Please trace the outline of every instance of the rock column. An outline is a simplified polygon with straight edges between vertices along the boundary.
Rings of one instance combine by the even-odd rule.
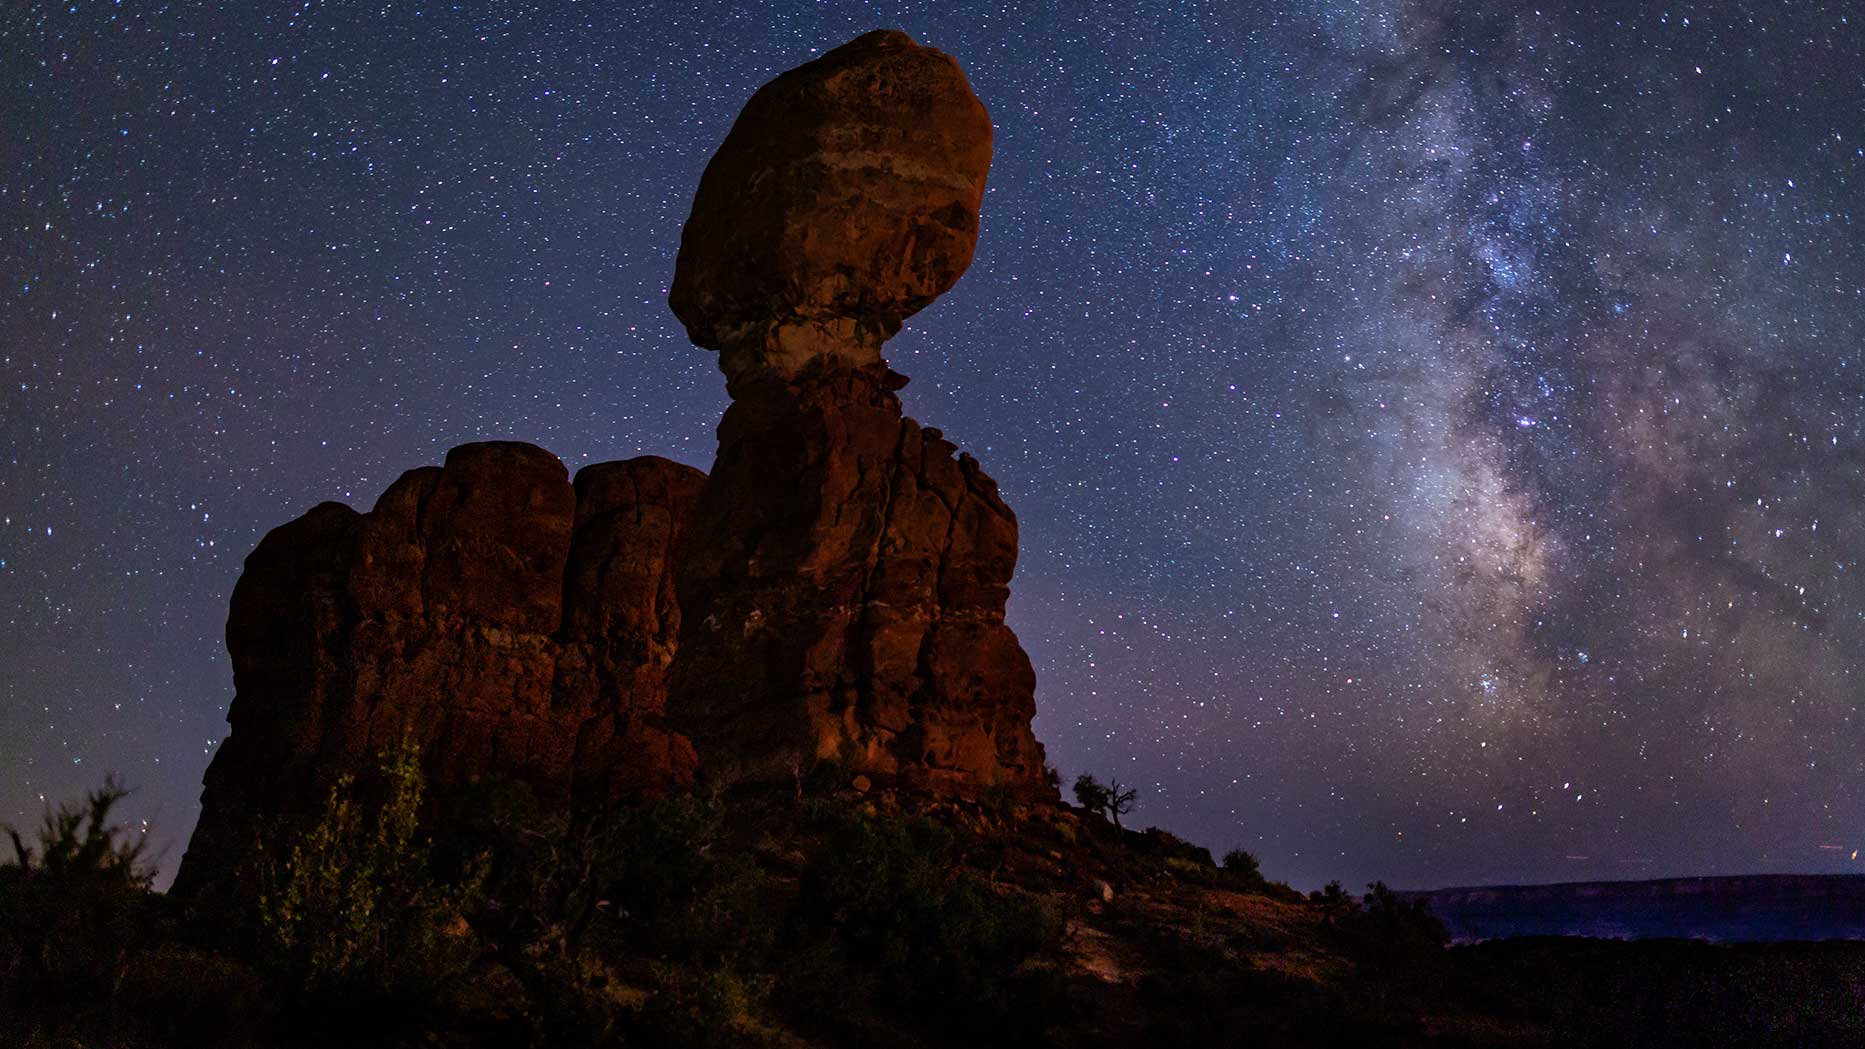
[[[670,302],[695,344],[718,351],[733,402],[719,427],[719,457],[696,506],[674,573],[684,622],[669,685],[668,722],[693,739],[704,769],[727,778],[780,778],[807,772],[823,761],[917,788],[962,792],[995,785],[1034,787],[1043,781],[1043,750],[1032,734],[1034,672],[1003,616],[1017,549],[1016,520],[989,477],[938,432],[904,417],[895,391],[907,382],[882,360],[882,344],[909,317],[952,286],[972,260],[991,149],[990,121],[955,60],[898,32],[872,32],[776,79],[753,96],[704,174],[682,240]]]

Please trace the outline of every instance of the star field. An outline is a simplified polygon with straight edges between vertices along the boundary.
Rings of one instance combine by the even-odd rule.
[[[968,276],[888,345],[909,412],[975,453],[1021,518],[1023,547],[1010,617],[1039,671],[1037,732],[1066,776],[1087,770],[1140,787],[1138,819],[1219,849],[1250,847],[1274,878],[1409,886],[1854,868],[1865,830],[1865,215],[1865,20],[1846,3],[1582,4],[1547,10],[1426,0],[1275,4],[467,4],[457,5],[119,3],[14,4],[0,14],[0,821],[22,823],[120,771],[173,872],[232,690],[220,629],[241,559],[265,532],[328,498],[365,508],[397,475],[471,439],[532,440],[576,466],[651,452],[707,467],[725,391],[712,356],[691,346],[664,303],[680,232],[700,171],[749,94],[772,76],[867,29],[894,25],[960,59],[998,128],[979,253]]]

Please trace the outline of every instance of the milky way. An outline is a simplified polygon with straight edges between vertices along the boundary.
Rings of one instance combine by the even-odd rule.
[[[268,528],[332,497],[365,507],[400,472],[481,437],[533,440],[577,465],[648,452],[708,465],[724,382],[664,307],[673,254],[699,171],[756,85],[865,29],[895,25],[961,59],[997,125],[997,152],[973,271],[889,345],[909,411],[976,453],[1021,516],[1024,546],[1011,616],[1040,673],[1038,731],[1066,775],[1089,770],[1140,787],[1140,818],[1216,848],[1251,847],[1274,877],[1413,885],[1855,867],[1865,839],[1865,373],[1865,244],[1852,213],[1865,188],[1865,33],[1845,4],[1598,4],[1555,11],[1470,3],[1011,5],[485,5],[482,13],[399,5],[155,5],[123,2],[9,5],[0,24],[0,661],[0,819],[23,823],[117,771],[139,789],[137,814],[177,859],[232,688],[219,633],[241,558]]]

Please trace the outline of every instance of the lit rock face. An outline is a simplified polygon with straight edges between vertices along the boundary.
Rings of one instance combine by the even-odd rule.
[[[958,279],[971,260],[990,149],[990,122],[954,60],[897,32],[876,32],[781,76],[754,95],[705,173],[684,234],[670,301],[695,343],[719,351],[733,401],[720,426],[719,456],[692,519],[675,572],[684,625],[669,687],[668,722],[693,739],[704,769],[723,778],[786,778],[826,760],[911,787],[962,792],[995,785],[1035,787],[1043,783],[1043,750],[1032,734],[1034,675],[1003,615],[1017,550],[1016,521],[990,477],[938,433],[903,417],[895,391],[906,382],[881,360],[881,341]]]
[[[978,234],[979,212],[991,157],[992,126],[955,60],[896,31],[875,31],[779,77],[753,95],[704,173],[682,239],[669,303],[696,345],[721,352],[721,365],[734,386],[747,371],[762,369],[789,379],[811,364],[827,359],[846,366],[880,363],[880,343],[898,331],[901,322],[950,288],[970,264]]]
[[[226,633],[237,693],[229,713],[231,731],[206,774],[202,818],[177,879],[183,893],[225,877],[268,821],[318,804],[323,783],[409,733],[423,748],[431,788],[441,792],[490,775],[523,780],[546,802],[596,805],[690,783],[696,760],[688,742],[660,727],[666,676],[680,624],[671,575],[673,551],[705,475],[653,456],[588,466],[571,483],[557,458],[528,444],[480,443],[455,448],[444,465],[406,472],[366,515],[330,502],[269,533],[249,558],[233,595]]]

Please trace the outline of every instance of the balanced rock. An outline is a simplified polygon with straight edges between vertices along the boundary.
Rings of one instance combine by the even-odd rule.
[[[1037,786],[1044,775],[1043,750],[1032,734],[1034,674],[1003,613],[1017,553],[1017,522],[988,475],[940,434],[903,417],[895,390],[905,383],[880,357],[881,341],[959,278],[971,259],[990,147],[990,124],[955,62],[897,32],[871,33],[773,81],[754,96],[706,172],[686,228],[670,301],[697,344],[719,350],[733,400],[719,428],[720,453],[693,516],[675,571],[684,624],[669,686],[668,721],[693,740],[704,767],[722,777],[781,778],[831,760],[867,777],[960,793],[994,785]]]
[[[411,470],[390,487],[367,515],[330,502],[270,532],[248,558],[232,599],[226,635],[237,692],[229,713],[231,731],[204,777],[203,814],[176,882],[184,893],[226,876],[266,822],[319,803],[324,783],[408,735],[421,745],[431,788],[443,791],[484,777],[507,777],[527,783],[545,802],[597,804],[689,783],[697,760],[688,742],[659,725],[680,617],[672,581],[673,553],[705,476],[689,467],[652,457],[588,466],[570,483],[562,463],[542,449],[518,443],[479,443],[453,449],[442,466]]]
[[[905,419],[880,347],[905,319],[952,286],[971,261],[991,145],[991,124],[954,60],[894,32],[871,33],[781,77],[756,95],[707,170],[685,230],[670,301],[696,343],[719,351],[733,401],[722,422],[714,476],[653,457],[585,467],[572,484],[559,460],[528,444],[480,443],[453,449],[444,465],[407,472],[364,514],[330,502],[269,533],[249,558],[233,596],[227,632],[236,686],[228,736],[205,774],[202,815],[175,884],[182,895],[226,886],[265,829],[315,810],[327,783],[408,736],[421,746],[430,786],[441,796],[494,776],[526,782],[546,806],[587,810],[680,787],[707,769],[722,779],[793,777],[827,760],[845,764],[849,782],[965,792],[998,785],[1041,788],[1044,752],[1032,734],[1034,673],[1003,616],[1017,549],[1016,521],[989,476],[938,432]]]
[[[697,345],[722,352],[721,365],[734,384],[747,369],[763,367],[791,377],[812,360],[835,356],[854,364],[879,362],[879,346],[908,318],[951,287],[972,261],[992,144],[992,123],[955,60],[898,32],[876,30],[780,76],[754,94],[702,176],[680,247],[669,303]]]

